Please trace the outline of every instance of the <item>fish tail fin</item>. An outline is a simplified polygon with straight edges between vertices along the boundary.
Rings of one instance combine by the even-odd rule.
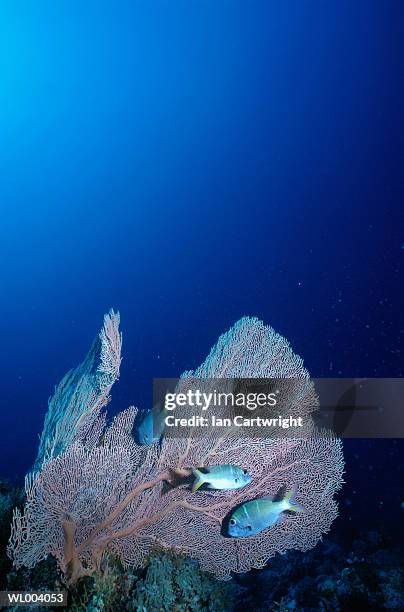
[[[205,474],[204,474],[197,469],[195,468],[191,470],[195,478],[193,485],[192,490],[193,493],[197,491],[205,482]]]
[[[295,485],[290,491],[285,494],[284,500],[288,505],[288,511],[295,513],[300,513],[305,511],[303,507],[297,501],[296,503],[295,497],[297,492],[297,488]]]

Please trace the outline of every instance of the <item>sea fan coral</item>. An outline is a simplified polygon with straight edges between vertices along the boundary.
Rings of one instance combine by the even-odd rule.
[[[99,334],[95,339],[91,348],[83,363],[67,373],[57,387],[49,403],[34,469],[39,469],[43,461],[56,456],[69,446],[78,428],[84,421],[86,416],[108,404],[110,388],[119,377],[121,358],[122,335],[119,331],[120,315],[112,310],[104,316],[104,324]]]
[[[201,567],[224,579],[230,578],[231,572],[242,572],[263,566],[272,555],[292,548],[306,550],[313,547],[338,514],[334,495],[342,483],[343,461],[340,441],[329,437],[284,438],[192,436],[176,439],[165,437],[149,447],[136,445],[131,435],[136,410],[131,408],[118,415],[110,427],[106,427],[104,414],[99,406],[92,410],[76,430],[70,444],[60,453],[44,462],[41,469],[26,479],[27,502],[23,513],[15,512],[8,551],[17,566],[25,565],[31,567],[48,554],[56,556],[68,582],[73,583],[82,576],[102,569],[103,560],[107,554],[114,554],[126,565],[141,566],[156,548],[177,551],[199,560]],[[244,318],[219,339],[206,360],[195,372],[186,372],[181,384],[187,384],[196,378],[275,377],[290,378],[290,402],[299,406],[308,418],[317,401],[311,382],[300,358],[294,355],[286,340],[256,319]],[[285,516],[281,522],[255,536],[241,539],[225,537],[224,528],[226,517],[234,506],[252,498],[275,495],[281,487],[296,488],[296,499],[306,510],[296,516]],[[252,477],[251,485],[236,491],[192,492],[184,486],[165,491],[164,482],[170,478],[170,470],[232,462],[249,470]],[[293,385],[295,379],[303,380],[305,384]]]

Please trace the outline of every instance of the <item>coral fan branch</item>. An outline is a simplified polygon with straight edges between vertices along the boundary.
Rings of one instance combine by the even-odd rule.
[[[89,547],[100,532],[108,528],[113,522],[124,510],[132,500],[146,490],[155,486],[159,483],[169,478],[169,472],[165,471],[152,480],[141,484],[134,489],[119,503],[111,514],[99,525],[94,530],[82,544],[78,548],[79,551],[83,550]]]
[[[140,520],[133,525],[125,529],[113,533],[106,537],[103,541],[106,544],[114,540],[128,536],[140,531],[144,527],[163,518],[177,509],[182,508],[192,511],[202,513],[220,522],[218,518],[210,514],[209,510],[220,509],[223,503],[219,503],[210,507],[198,506],[190,503],[185,500],[179,500],[173,502],[160,511],[148,517],[146,517]]]
[[[313,423],[311,415],[318,405],[316,393],[301,359],[292,352],[288,342],[271,328],[254,318],[243,318],[220,338],[200,367],[182,376],[178,385],[210,384],[211,379],[226,378],[230,389],[237,379],[278,379],[286,407],[305,416],[306,429],[299,438],[228,435],[218,438],[211,432],[204,436],[189,435],[187,439],[162,436],[161,440],[147,447],[137,445],[131,434],[137,410],[132,407],[118,414],[107,428],[105,414],[100,408],[107,400],[111,386],[119,375],[121,344],[118,314],[111,312],[106,316],[103,329],[84,363],[64,378],[50,404],[34,474],[26,479],[26,500],[24,510],[14,512],[8,552],[16,567],[32,567],[50,554],[56,558],[69,583],[74,583],[82,576],[101,571],[106,555],[113,554],[126,566],[143,566],[157,546],[181,552],[199,560],[201,567],[222,579],[229,579],[232,572],[242,572],[264,566],[269,558],[291,549],[308,550],[328,531],[338,512],[335,494],[341,486],[344,466],[341,441],[312,435]],[[296,491],[296,499],[305,511],[286,518],[258,534],[247,538],[225,538],[220,527],[234,507],[254,498],[275,496],[280,488]],[[173,486],[167,494],[160,483],[175,476],[189,476],[191,467],[231,464],[240,465],[251,474],[252,483],[241,489],[192,492],[187,486]]]

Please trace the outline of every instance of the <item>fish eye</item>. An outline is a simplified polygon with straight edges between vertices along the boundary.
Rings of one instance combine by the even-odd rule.
[[[234,525],[233,526],[236,524],[236,520],[232,518],[231,520],[230,518],[230,525]]]
[[[243,469],[243,474],[246,475],[247,475],[248,472],[247,469]]]
[[[252,530],[252,526],[251,525],[247,525],[247,528],[250,532]]]

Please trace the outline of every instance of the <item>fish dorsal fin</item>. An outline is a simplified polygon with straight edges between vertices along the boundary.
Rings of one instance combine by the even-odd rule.
[[[199,470],[197,471],[203,474],[209,474],[209,468],[207,467],[199,467],[195,469]]]
[[[263,496],[257,499],[267,502],[272,504],[273,502],[273,496],[269,495],[267,496]]]
[[[286,489],[286,484],[282,485],[275,495],[271,498],[273,502],[280,502],[284,500],[286,495],[287,490]]]

